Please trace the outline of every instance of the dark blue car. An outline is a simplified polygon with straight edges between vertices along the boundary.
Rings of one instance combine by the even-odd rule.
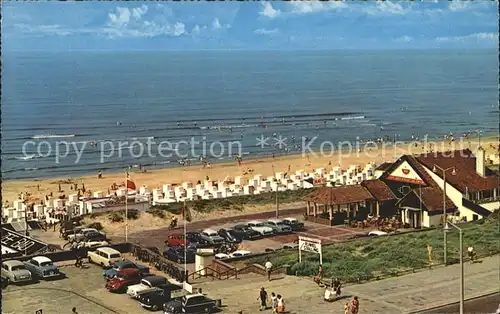
[[[185,262],[184,257],[185,256],[184,247],[168,247],[164,252],[164,257],[165,257],[170,260],[179,263],[183,263]],[[193,249],[188,247],[186,251],[186,263],[194,263],[195,261],[195,255],[196,251]]]
[[[135,264],[134,262],[128,260],[124,260],[114,264],[112,268],[105,270],[103,276],[108,280],[116,276],[120,270],[128,268],[138,269],[141,273],[146,274],[150,273],[149,272],[149,267],[144,266]]]

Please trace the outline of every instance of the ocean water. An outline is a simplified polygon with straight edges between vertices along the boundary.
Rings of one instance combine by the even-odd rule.
[[[302,149],[301,145],[317,138],[310,147],[317,148],[324,141],[368,140],[387,136],[405,140],[415,136],[441,137],[447,132],[462,133],[471,130],[482,130],[485,134],[498,132],[498,51],[362,51],[258,52],[201,51],[197,52],[108,52],[22,53],[3,55],[2,92],[2,175],[5,180],[57,176],[93,174],[98,170],[121,171],[129,165],[144,165],[149,169],[178,165],[179,154],[159,153],[157,144],[162,141],[195,163],[204,149],[209,155],[210,145],[218,156],[207,156],[207,160],[214,162],[231,159],[240,151],[237,144],[228,142],[240,142],[243,158],[296,153]],[[138,141],[146,145],[148,138],[155,143],[140,157]],[[270,138],[265,145],[258,145],[257,138]],[[84,151],[77,163],[75,147]],[[274,140],[280,136],[285,138],[286,147]],[[56,146],[60,148],[60,158],[56,161]],[[187,144],[191,140],[203,142],[198,144]],[[67,143],[71,149],[64,157]]]

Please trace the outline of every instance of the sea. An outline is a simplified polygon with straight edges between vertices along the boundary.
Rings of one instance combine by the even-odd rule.
[[[494,50],[456,51],[447,50],[379,51],[340,51],[278,51],[46,52],[21,52],[4,54],[2,62],[2,110],[1,169],[4,180],[88,175],[98,172],[117,172],[140,166],[148,170],[191,163],[230,161],[240,155],[244,160],[266,156],[302,153],[305,149],[334,148],[340,141],[364,142],[381,138],[407,140],[418,137],[440,138],[449,133],[481,132],[485,135],[499,133],[498,88],[499,76],[498,52]]]

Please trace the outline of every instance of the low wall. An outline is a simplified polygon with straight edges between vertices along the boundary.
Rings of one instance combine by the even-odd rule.
[[[307,221],[320,224],[329,226],[333,226],[334,225],[332,220],[329,220],[329,219],[312,216],[307,216]]]

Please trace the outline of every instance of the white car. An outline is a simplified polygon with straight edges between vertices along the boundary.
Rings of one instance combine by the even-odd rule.
[[[215,255],[215,259],[226,259],[231,257],[230,255],[223,253],[218,253],[216,254]]]
[[[82,246],[88,248],[92,248],[96,247],[105,246],[109,245],[109,242],[105,241],[89,240],[88,241],[84,241]]]
[[[169,283],[167,279],[168,278],[166,278],[162,276],[149,276],[144,278],[143,278],[139,284],[128,286],[127,290],[127,294],[131,297],[134,298],[138,298],[140,294],[143,294],[149,292],[154,291],[156,287],[159,287],[165,285]]]
[[[255,231],[259,233],[263,236],[269,236],[274,235],[274,232],[272,228],[267,226],[262,222],[258,221],[251,221],[247,223],[248,227]]]
[[[202,239],[209,243],[209,244],[214,245],[222,244],[224,242],[224,238],[223,238],[220,236],[218,234],[215,230],[209,229],[204,229],[200,234]]]
[[[246,256],[252,254],[250,251],[242,250],[239,250],[235,251],[228,255],[232,258],[235,257],[239,257]]]
[[[375,231],[371,231],[367,234],[370,236],[376,236],[376,237],[380,236],[384,236],[388,235],[388,233],[378,230],[373,230]]]
[[[91,232],[95,232],[99,233],[99,231],[97,229],[93,228],[84,228],[80,229],[75,229],[75,233],[69,233],[68,236],[68,241],[70,241],[71,242],[76,240],[77,241],[85,238],[85,234]]]

